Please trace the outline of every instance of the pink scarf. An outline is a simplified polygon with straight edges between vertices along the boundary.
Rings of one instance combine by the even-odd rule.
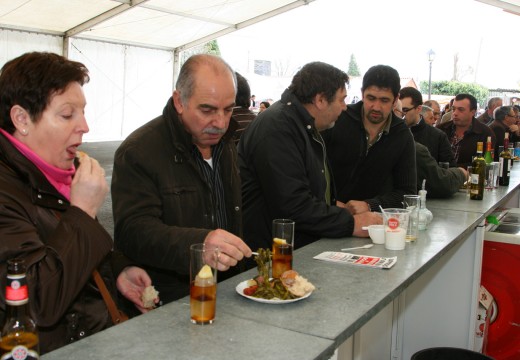
[[[63,170],[47,163],[42,159],[33,151],[23,143],[4,130],[0,129],[1,133],[6,136],[9,141],[28,159],[42,172],[47,179],[56,189],[60,193],[67,199],[70,200],[70,194],[72,178],[75,173],[75,168],[72,164],[72,168],[67,170]]]

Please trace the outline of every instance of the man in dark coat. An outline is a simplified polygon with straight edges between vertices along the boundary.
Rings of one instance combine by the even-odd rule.
[[[218,246],[220,250],[218,270],[226,270],[245,257],[251,257],[251,250],[241,239],[241,198],[236,147],[231,137],[236,124],[230,120],[236,97],[236,80],[233,70],[219,57],[208,55],[196,55],[188,59],[181,69],[173,96],[168,101],[163,114],[135,131],[121,145],[115,154],[112,184],[112,192],[116,247],[147,270],[162,299],[166,303],[185,296],[189,293],[189,245],[202,242],[211,247]]]
[[[493,147],[496,141],[494,132],[486,125],[482,123],[475,118],[475,114],[477,109],[477,101],[475,97],[469,94],[459,94],[455,97],[452,109],[453,111],[451,120],[437,127],[446,133],[450,142],[456,163],[458,166],[466,168],[471,165],[473,156],[476,154],[477,146],[477,142],[482,142],[485,144],[490,135]]]
[[[370,224],[382,222],[382,218],[373,212],[354,217],[343,208],[336,206],[333,180],[328,163],[326,147],[319,132],[332,126],[345,106],[347,74],[332,66],[318,61],[306,65],[295,75],[290,86],[283,94],[280,100],[258,115],[241,138],[238,148],[240,171],[243,186],[244,218],[244,238],[253,249],[262,248],[272,248],[272,220],[278,218],[288,218],[295,221],[295,247],[300,247],[324,237],[368,236],[367,231],[361,228]]]
[[[402,110],[405,122],[410,129],[415,140],[427,147],[431,155],[438,162],[448,162],[452,166],[456,166],[452,150],[446,134],[442,131],[428,124],[421,115],[422,105],[422,95],[418,90],[412,87],[405,87],[400,90],[399,98],[402,103]]]
[[[416,176],[415,143],[412,135],[403,120],[394,114],[393,106],[398,100],[400,85],[400,77],[395,69],[384,65],[378,65],[369,69],[363,79],[362,92],[363,100],[348,107],[347,111],[342,112],[334,128],[326,131],[324,135],[338,192],[338,200],[345,203],[351,213],[356,214],[372,211],[379,211],[380,207],[387,208],[402,207],[403,194],[416,194],[417,189]]]

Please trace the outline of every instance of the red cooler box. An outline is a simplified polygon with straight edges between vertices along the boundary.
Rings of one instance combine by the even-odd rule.
[[[520,360],[520,209],[506,209],[494,214],[500,224],[487,224],[485,236],[481,281],[482,285],[490,292],[494,299],[490,312],[489,327],[486,350],[486,354],[498,360]]]

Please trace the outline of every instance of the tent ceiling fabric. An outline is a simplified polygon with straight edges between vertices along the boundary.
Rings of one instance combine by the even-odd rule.
[[[208,41],[217,37],[309,3],[316,0],[150,0],[0,0],[0,28],[31,31],[64,36],[73,36],[104,41],[167,49],[175,49],[182,50]]]
[[[507,12],[514,13],[512,14],[520,15],[520,0],[475,0],[492,6],[494,6],[500,8]]]
[[[306,5],[316,0],[0,0],[0,28],[29,31],[69,37],[79,37],[110,42],[181,51],[203,43],[303,5]],[[520,0],[476,0],[505,10],[512,13],[520,14]]]

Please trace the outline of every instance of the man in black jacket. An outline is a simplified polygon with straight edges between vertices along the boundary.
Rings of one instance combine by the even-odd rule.
[[[422,101],[422,95],[418,90],[412,87],[403,87],[399,93],[399,98],[402,103],[402,110],[405,122],[410,129],[415,140],[427,147],[431,155],[438,162],[449,162],[451,167],[455,167],[456,165],[450,143],[446,134],[440,130],[427,124],[421,115]]]
[[[115,224],[115,244],[124,254],[147,270],[164,303],[189,295],[189,245],[203,242],[210,247],[218,246],[220,250],[218,270],[226,270],[245,257],[251,257],[251,250],[241,239],[241,197],[236,148],[232,138],[236,123],[230,119],[235,102],[236,90],[236,80],[234,72],[221,58],[210,55],[193,55],[182,66],[173,95],[169,99],[161,115],[133,132],[119,147],[115,155],[112,182],[113,211]]]
[[[436,159],[432,157],[427,147],[416,141],[415,143],[416,153],[417,175],[417,191],[421,190],[424,183],[428,198],[446,198],[450,197],[455,193],[459,191],[463,186],[468,177],[467,171],[461,167],[456,167],[444,168],[440,166]],[[401,100],[398,100],[394,106],[394,113],[403,114]]]
[[[244,239],[253,250],[260,248],[272,248],[272,220],[278,218],[288,218],[295,221],[295,247],[300,247],[323,237],[368,236],[367,232],[361,228],[370,224],[382,223],[382,217],[373,213],[353,216],[343,208],[335,206],[335,196],[333,179],[328,165],[325,145],[319,131],[332,127],[345,106],[347,74],[332,66],[318,61],[306,65],[295,75],[290,86],[283,94],[280,100],[258,115],[242,136],[238,146],[240,173],[242,181]]]
[[[457,94],[454,100],[453,107],[452,120],[442,124],[438,128],[446,133],[450,142],[455,161],[458,166],[466,168],[471,165],[473,156],[476,154],[477,142],[487,143],[487,137],[490,135],[493,147],[496,142],[495,134],[488,126],[482,123],[475,118],[475,114],[477,109],[477,101],[475,97],[469,94]]]
[[[397,100],[400,87],[400,78],[398,72],[389,66],[377,65],[369,69],[363,77],[362,89],[362,101],[348,106],[347,110],[342,112],[334,128],[323,133],[338,191],[338,200],[345,202],[348,209],[353,215],[371,211],[379,211],[380,207],[387,208],[402,208],[403,194],[416,194],[416,164],[414,139],[404,121],[393,113],[393,106]]]

